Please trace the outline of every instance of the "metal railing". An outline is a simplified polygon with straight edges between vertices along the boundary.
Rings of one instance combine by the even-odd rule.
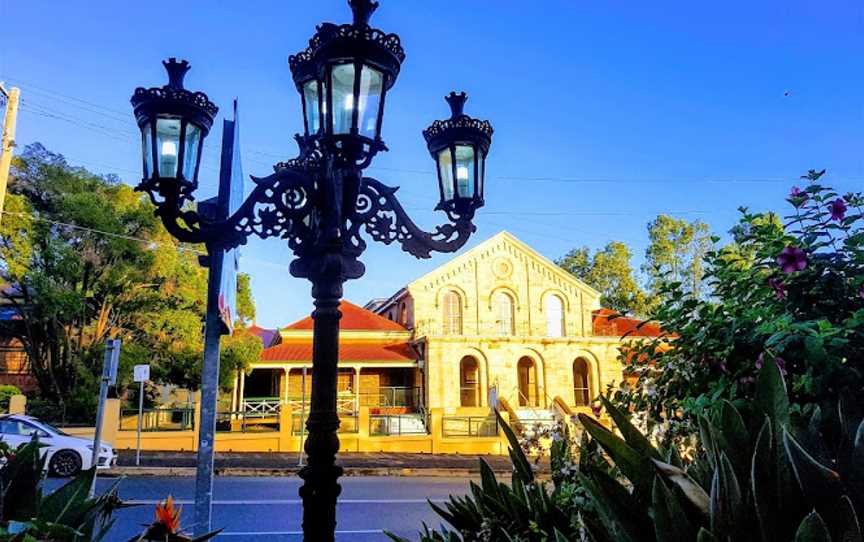
[[[376,391],[363,392],[359,393],[360,402],[360,406],[371,407],[417,407],[420,403],[420,387],[409,387],[388,386],[380,387]]]
[[[337,411],[340,415],[353,413],[357,411],[355,398],[353,394],[350,396],[344,395],[346,396],[337,397]],[[299,396],[289,396],[287,402],[293,412],[302,412],[304,409],[304,401],[305,403],[305,411],[308,415],[310,408],[310,398],[307,394],[305,400]]]
[[[281,399],[269,397],[267,398],[245,398],[242,402],[243,407],[242,410],[247,418],[255,418],[253,417],[264,418],[278,416],[281,406]]]
[[[216,428],[216,433],[257,433],[280,432],[280,419],[278,409],[276,414],[265,418],[256,414],[250,416],[248,412],[240,411],[225,411],[217,413]]]
[[[442,418],[442,435],[445,437],[496,437],[499,433],[498,420],[493,416],[447,416]]]
[[[389,415],[371,415],[369,419],[369,436],[376,436],[428,435],[428,417],[425,412],[417,414]]]
[[[355,413],[339,413],[340,426],[338,432],[346,434],[359,433],[359,415]],[[302,412],[292,412],[292,416],[291,431],[292,435],[300,435],[304,432],[303,425],[305,422]]]
[[[195,408],[156,408],[156,409],[143,409],[141,428],[142,432],[190,431],[194,429]],[[138,427],[138,409],[123,409],[120,414],[119,431],[136,431]]]

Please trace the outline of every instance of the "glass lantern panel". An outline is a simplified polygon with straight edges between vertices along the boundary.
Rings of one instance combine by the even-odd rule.
[[[157,153],[159,164],[158,175],[161,177],[176,177],[178,166],[179,142],[181,120],[178,118],[157,118],[156,125],[156,133]]]
[[[359,100],[358,123],[359,134],[373,139],[377,137],[378,118],[383,90],[383,76],[381,72],[377,70],[364,65],[361,72]]]
[[[475,178],[474,159],[475,155],[473,146],[469,145],[456,145],[455,149],[456,169],[456,182],[458,193],[458,197],[465,198],[473,198],[475,193]]]
[[[353,114],[355,107],[353,90],[354,86],[355,69],[353,64],[343,64],[333,66],[331,73],[333,116],[332,125],[332,134],[347,134],[351,133],[353,118]]]
[[[193,124],[189,123],[186,128],[185,139],[184,160],[182,172],[185,179],[190,180],[194,180],[198,156],[199,145],[201,137],[201,131],[199,127]]]
[[[320,128],[319,89],[319,81],[312,80],[305,83],[303,87],[303,96],[305,101],[306,125],[307,134],[312,135],[317,134]]]
[[[148,122],[141,128],[142,134],[142,147],[144,178],[149,178],[154,171],[153,166],[152,130],[152,125]]]
[[[481,198],[485,198],[485,158],[484,156],[480,162],[479,187],[479,194]]]
[[[441,183],[443,196],[443,201],[451,201],[454,197],[454,190],[452,170],[452,160],[450,148],[439,151],[438,158],[439,182]]]

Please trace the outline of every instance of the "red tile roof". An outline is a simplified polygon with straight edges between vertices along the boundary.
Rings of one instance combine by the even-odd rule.
[[[416,361],[417,357],[410,345],[406,343],[399,343],[386,345],[374,343],[343,341],[340,345],[339,360],[344,362],[365,361]],[[312,361],[312,344],[311,339],[304,341],[289,341],[264,350],[260,359],[264,361]]]
[[[340,321],[340,330],[373,331],[408,331],[404,327],[390,320],[369,311],[343,299],[340,306],[342,317]],[[296,322],[286,327],[287,330],[313,330],[313,322],[311,316]]]
[[[593,330],[595,336],[636,337],[657,337],[661,335],[661,330],[659,325],[654,322],[643,323],[644,321],[639,319],[622,316],[610,319],[610,316],[621,314],[616,311],[609,309],[600,309],[592,312]]]

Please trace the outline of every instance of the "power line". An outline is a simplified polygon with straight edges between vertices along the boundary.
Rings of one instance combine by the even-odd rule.
[[[733,178],[729,177],[707,178],[577,178],[554,176],[492,176],[487,180],[497,180],[515,182],[559,183],[570,184],[771,184],[797,182],[796,176],[786,176],[755,178]],[[71,96],[28,82],[14,78],[10,78],[19,84],[37,90],[44,96],[76,107],[68,101],[74,101],[89,107],[85,109],[90,111],[94,108],[105,113],[94,112],[122,122],[123,117],[130,119],[128,113],[111,108],[80,98]],[[368,169],[409,174],[428,175],[437,176],[435,171],[429,170],[397,168],[382,166],[372,166]],[[276,159],[285,159],[285,155],[254,148],[244,148],[243,152]],[[833,183],[862,182],[864,178],[851,177],[832,179]],[[273,165],[260,160],[248,159],[246,160],[263,165],[271,166]],[[117,130],[101,125],[93,126],[110,131]],[[127,132],[122,132],[127,136],[132,137],[137,141],[137,136]],[[58,114],[55,109],[52,114]],[[204,145],[210,149],[209,144]]]

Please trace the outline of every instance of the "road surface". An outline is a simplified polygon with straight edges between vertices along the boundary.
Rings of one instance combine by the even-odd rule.
[[[426,503],[427,498],[437,502],[443,501],[451,494],[465,494],[468,490],[468,479],[403,477],[347,477],[341,479],[342,493],[338,510],[337,541],[374,542],[391,540],[382,533],[384,529],[417,541],[417,533],[424,521],[436,527],[442,522]],[[225,529],[217,539],[224,542],[274,542],[302,540],[302,507],[297,491],[302,481],[295,477],[220,477],[215,479],[213,527]],[[108,536],[107,542],[125,542],[142,531],[141,525],[152,521],[156,502],[170,495],[183,506],[182,525],[191,531],[193,520],[194,477],[143,477],[123,479],[120,483],[120,495],[123,500],[141,504],[135,507],[119,511],[116,515],[117,521]],[[98,490],[103,492],[115,479],[99,479]],[[49,478],[46,489],[50,492],[62,482]]]

